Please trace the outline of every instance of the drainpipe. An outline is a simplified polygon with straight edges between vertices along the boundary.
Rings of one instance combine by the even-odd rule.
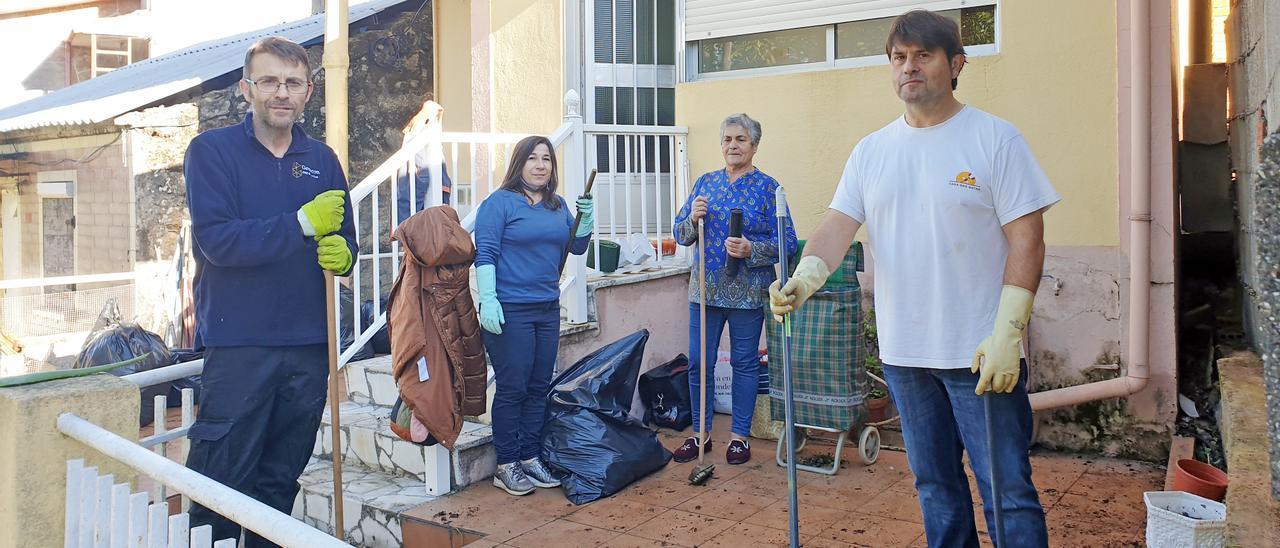
[[[344,171],[348,170],[348,78],[349,60],[347,40],[348,34],[348,0],[327,0],[325,20],[325,44],[323,56],[323,63],[325,78],[325,128],[326,142],[334,151]]]
[[[1069,406],[1097,400],[1128,396],[1142,390],[1149,382],[1149,310],[1151,287],[1150,252],[1151,200],[1150,156],[1151,129],[1150,124],[1151,97],[1150,56],[1150,8],[1147,0],[1130,0],[1130,61],[1132,74],[1130,90],[1130,157],[1130,251],[1129,362],[1126,376],[1102,381],[1036,393],[1030,396],[1033,411]]]

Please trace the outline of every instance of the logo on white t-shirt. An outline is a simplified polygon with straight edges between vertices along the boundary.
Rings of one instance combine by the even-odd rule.
[[[976,178],[970,171],[961,171],[956,175],[954,179],[948,182],[950,185],[965,188],[976,190],[981,190],[982,187],[977,184]]]

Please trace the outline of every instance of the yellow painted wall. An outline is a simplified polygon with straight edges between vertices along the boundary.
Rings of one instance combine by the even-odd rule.
[[[493,128],[498,132],[531,133],[549,134],[561,124],[563,85],[562,14],[559,0],[492,0],[493,102]]]
[[[1039,161],[1063,198],[1046,216],[1046,240],[1049,245],[1118,245],[1117,66],[1115,3],[1103,0],[1073,2],[1070,10],[1048,2],[1005,1],[1000,3],[1001,54],[972,58],[959,79],[958,99],[1008,120],[1022,130]],[[681,84],[676,92],[677,124],[690,127],[690,176],[723,166],[718,145],[719,122],[730,113],[744,111],[761,122],[764,134],[755,164],[788,187],[793,216],[802,238],[813,229],[826,209],[845,162],[856,141],[900,115],[904,107],[892,91],[889,65]]]
[[[435,76],[438,88],[437,99],[445,109],[444,126],[447,131],[471,131],[471,69],[470,46],[470,22],[471,0],[439,1],[436,7],[438,20],[436,44],[441,74]]]

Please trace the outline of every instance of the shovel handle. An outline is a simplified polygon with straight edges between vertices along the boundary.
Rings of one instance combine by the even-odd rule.
[[[569,233],[569,239],[562,254],[559,266],[558,272],[562,274],[571,248],[582,219],[582,214],[579,210],[575,215],[574,221]],[[583,196],[589,197],[598,171],[597,169],[593,168],[590,173]]]

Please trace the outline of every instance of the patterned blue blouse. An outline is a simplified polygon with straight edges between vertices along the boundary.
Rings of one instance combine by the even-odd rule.
[[[695,246],[698,231],[689,218],[692,202],[698,196],[706,197],[708,204],[705,230],[706,240],[706,267],[708,274],[706,281],[707,306],[740,309],[762,308],[767,302],[767,288],[776,278],[773,266],[778,261],[778,241],[775,192],[780,183],[756,168],[730,184],[726,170],[722,169],[701,175],[675,219],[675,236],[680,245]],[[730,211],[733,207],[743,209],[743,236],[752,243],[752,255],[742,261],[735,276],[729,276],[726,270],[727,254],[725,242],[728,236]],[[792,255],[797,248],[797,237],[788,211],[785,237],[787,253]],[[688,294],[690,302],[698,303],[698,277],[695,248],[695,265],[691,272]]]

